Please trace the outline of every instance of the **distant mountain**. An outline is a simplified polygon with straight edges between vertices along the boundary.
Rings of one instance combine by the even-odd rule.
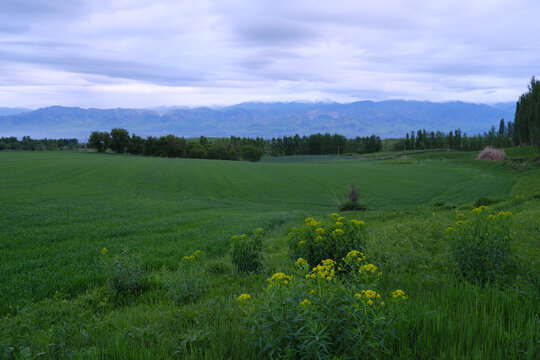
[[[0,116],[9,115],[16,115],[21,113],[33,111],[31,109],[23,108],[16,108],[0,107]]]
[[[307,102],[271,103],[249,102],[221,108],[200,107],[196,108],[176,107],[160,107],[153,110],[133,109],[88,109],[54,106],[16,114],[0,116],[0,136],[20,136],[29,135],[34,138],[75,137],[81,139],[87,138],[93,130],[107,131],[118,126],[140,136],[173,134],[186,137],[211,136],[256,136],[269,137],[299,134],[306,135],[318,132],[338,133],[351,137],[375,134],[383,138],[402,137],[408,132],[419,129],[449,131],[458,128],[469,134],[487,131],[493,126],[497,126],[501,118],[512,122],[514,118],[515,106],[512,102],[493,106],[459,102],[436,103],[424,101],[389,100],[380,102],[362,101],[345,104],[333,102]]]

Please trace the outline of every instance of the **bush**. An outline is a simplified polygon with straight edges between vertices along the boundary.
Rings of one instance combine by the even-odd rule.
[[[394,330],[403,319],[400,302],[407,298],[401,289],[385,296],[377,291],[380,274],[374,264],[364,264],[365,257],[359,251],[352,251],[337,264],[333,259],[326,259],[310,272],[307,261],[301,258],[296,261],[297,269],[293,275],[277,273],[268,279],[268,285],[260,297],[252,300],[250,294],[242,294],[238,299],[245,311],[252,341],[256,344],[260,357],[300,359],[325,359],[330,358],[349,359],[390,357],[392,353]]]
[[[110,289],[114,291],[117,297],[136,295],[142,292],[146,288],[147,284],[142,267],[138,258],[128,254],[127,251],[123,251],[121,255],[110,256],[106,248],[101,251],[102,259],[106,271],[107,283]]]
[[[334,212],[325,223],[317,221],[311,218],[305,219],[305,225],[299,228],[293,228],[289,234],[289,254],[292,259],[302,258],[307,260],[310,265],[314,266],[325,259],[340,259],[352,250],[358,249],[363,252],[366,240],[365,222],[356,220],[347,220]]]
[[[167,282],[167,286],[169,298],[177,304],[184,304],[194,302],[207,292],[210,285],[209,277],[201,270],[199,259],[202,253],[199,249],[189,256],[184,256],[179,269],[175,275],[175,277]]]
[[[478,207],[485,206],[490,206],[499,202],[501,202],[501,200],[500,199],[496,199],[484,197],[480,197],[475,201],[474,206],[478,208]]]
[[[242,158],[247,161],[256,162],[260,161],[263,155],[263,151],[261,148],[251,145],[246,145],[242,147],[241,152]]]
[[[447,232],[451,238],[452,254],[463,277],[469,281],[483,283],[498,281],[505,275],[506,267],[510,264],[511,254],[510,241],[511,237],[510,228],[510,212],[501,212],[495,215],[490,213],[484,205],[472,210],[468,217],[461,213],[457,215],[454,227],[448,227]]]
[[[232,261],[238,272],[241,273],[260,272],[263,268],[262,243],[263,230],[258,228],[249,235],[246,234],[233,236],[231,240],[231,247]]]
[[[504,151],[504,150],[495,149],[495,148],[488,146],[477,156],[477,160],[496,161],[502,161],[505,159],[506,155]]]
[[[365,211],[367,210],[367,206],[363,204],[357,203],[359,202],[353,202],[349,201],[340,205],[339,210],[340,211]]]

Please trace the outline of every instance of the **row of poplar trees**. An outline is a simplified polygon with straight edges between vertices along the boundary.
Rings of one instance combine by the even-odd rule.
[[[535,145],[540,146],[540,82],[533,76],[527,92],[522,94],[516,106],[515,121],[515,130],[513,136],[514,143],[521,145]]]

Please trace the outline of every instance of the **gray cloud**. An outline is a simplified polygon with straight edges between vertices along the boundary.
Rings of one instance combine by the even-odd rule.
[[[69,99],[69,105],[94,106],[113,103],[117,99],[119,106],[139,106],[141,99],[148,99],[149,105],[199,105],[254,100],[334,99],[340,101],[400,98],[440,101],[453,100],[480,102],[514,101],[526,88],[528,78],[538,70],[540,39],[535,36],[540,30],[536,17],[540,4],[533,0],[457,0],[453,2],[426,2],[421,0],[366,2],[346,0],[330,3],[326,1],[242,0],[219,1],[165,0],[150,2],[143,0],[79,0],[67,2],[62,0],[0,1],[0,106],[27,106],[39,96],[39,106]]]

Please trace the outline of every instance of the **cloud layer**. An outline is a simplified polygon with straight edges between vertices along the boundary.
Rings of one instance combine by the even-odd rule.
[[[491,103],[515,100],[525,90],[529,78],[536,74],[540,58],[539,23],[536,18],[540,4],[533,0],[501,1],[458,0],[450,2],[410,0],[358,1],[251,1],[245,0],[211,1],[76,0],[68,2],[57,0],[0,1],[0,106],[38,107],[55,104],[88,107],[148,107],[162,105],[199,105],[226,104],[254,100],[273,101],[308,100],[413,99],[439,101],[456,100]]]

